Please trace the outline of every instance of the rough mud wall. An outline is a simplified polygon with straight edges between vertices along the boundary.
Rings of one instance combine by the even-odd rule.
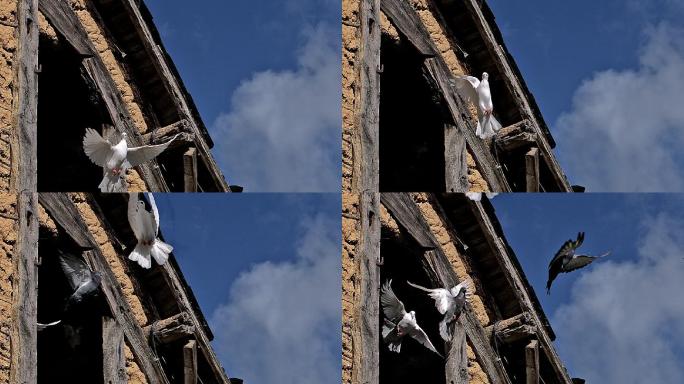
[[[13,249],[17,239],[16,234],[17,219],[15,219],[16,215],[16,196],[12,194],[3,194],[0,194],[0,309],[0,383],[9,383],[11,353],[10,344],[10,327],[12,319],[12,283],[14,272],[14,268],[12,259],[13,255]]]
[[[0,0],[0,191],[9,191],[11,162],[10,157],[10,140],[15,117],[13,111],[13,100],[15,92],[15,58],[17,47],[17,21],[16,17],[17,7],[17,0]]]
[[[342,252],[342,365],[342,384],[352,384],[352,374],[354,355],[352,339],[352,324],[357,312],[355,304],[355,298],[358,293],[358,284],[357,277],[358,271],[356,258],[360,232],[359,207],[359,196],[351,193],[344,193],[342,201],[342,237],[343,241]]]
[[[354,131],[358,129],[356,107],[358,100],[357,88],[360,80],[360,73],[357,64],[359,52],[360,37],[359,24],[359,14],[360,0],[342,0],[342,116],[342,191],[348,192],[352,191],[352,181],[354,170],[354,160],[353,145]]]
[[[104,63],[121,95],[125,105],[131,117],[135,127],[141,134],[146,133],[152,129],[148,125],[142,110],[139,93],[135,85],[129,80],[131,78],[126,69],[116,58],[114,54],[114,45],[109,41],[104,27],[97,21],[99,17],[93,13],[91,9],[92,5],[87,5],[88,0],[68,0],[75,11],[100,57]],[[127,175],[127,179],[130,184],[129,191],[146,191],[148,190],[140,176],[135,170],[131,170]]]

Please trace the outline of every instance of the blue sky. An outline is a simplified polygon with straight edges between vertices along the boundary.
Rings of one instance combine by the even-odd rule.
[[[528,1],[488,0],[507,44],[537,101],[558,143],[557,154],[572,183],[584,185],[591,191],[684,191],[684,177],[680,170],[684,163],[681,148],[684,144],[684,111],[678,106],[684,93],[684,0],[581,0],[569,2],[534,0]]]
[[[242,378],[249,383],[321,383],[340,375],[341,329],[340,289],[341,269],[340,260],[341,232],[339,215],[341,203],[339,195],[329,194],[246,194],[230,195],[154,194],[160,213],[161,230],[167,242],[174,246],[174,253],[216,337],[213,344],[229,376]]]
[[[146,0],[167,48],[195,102],[216,144],[213,151],[229,183],[245,185],[246,191],[273,192],[339,192],[341,151],[340,80],[340,24],[341,2],[337,0],[302,0],[236,1],[200,0],[191,2],[180,0]]]
[[[586,378],[587,382],[606,383],[641,383],[645,382],[672,383],[684,382],[684,368],[680,364],[684,359],[684,302],[671,297],[684,289],[684,196],[663,194],[589,194],[563,195],[516,194],[497,196],[491,200],[508,240],[520,261],[527,277],[537,294],[557,336],[556,345],[572,376]],[[576,237],[578,231],[585,231],[585,241],[580,250],[589,254],[600,254],[609,250],[613,252],[607,258],[574,273],[560,275],[554,282],[550,297],[545,292],[548,263],[565,240]]]

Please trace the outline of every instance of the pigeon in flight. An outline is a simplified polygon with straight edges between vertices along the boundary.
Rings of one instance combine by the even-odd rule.
[[[66,301],[63,312],[63,315],[71,314],[79,305],[89,298],[94,296],[98,293],[101,282],[102,276],[100,272],[92,272],[84,261],[79,257],[59,251],[59,262],[62,270],[66,277],[73,292]],[[46,324],[38,323],[38,331],[61,323],[62,319]]]
[[[493,115],[493,104],[488,80],[489,76],[487,72],[483,72],[481,81],[475,77],[471,76],[457,76],[455,83],[457,89],[461,90],[467,100],[472,103],[477,107],[478,115],[478,123],[476,131],[477,136],[484,139],[494,136],[501,128],[501,124],[496,119]]]
[[[129,148],[126,141],[127,133],[118,134],[115,130],[106,140],[98,132],[91,128],[87,128],[83,141],[84,152],[93,163],[105,169],[105,175],[99,187],[102,192],[126,192],[125,180],[123,178],[126,170],[142,164],[153,159],[163,152],[179,136],[177,135],[167,142],[162,144],[154,145],[147,145]]]
[[[550,291],[552,283],[559,273],[567,273],[584,267],[588,265],[598,258],[607,256],[611,253],[607,252],[599,256],[594,256],[579,254],[575,254],[576,249],[582,245],[584,238],[584,232],[579,232],[576,240],[567,240],[557,252],[549,265],[549,277],[547,283],[547,294],[550,294]]]
[[[393,352],[400,353],[402,341],[404,336],[410,336],[430,350],[442,357],[430,341],[426,333],[418,325],[416,320],[415,311],[406,312],[403,304],[395,295],[391,287],[391,279],[381,287],[381,303],[384,314],[386,318],[382,330],[383,341],[388,344],[389,350]]]
[[[466,302],[472,294],[468,288],[467,282],[465,281],[457,285],[450,290],[442,288],[430,289],[407,281],[408,285],[427,292],[430,297],[435,300],[435,305],[440,314],[444,315],[439,325],[440,336],[447,342],[451,341],[452,337],[451,331],[451,323],[457,321],[465,306]]]
[[[128,209],[128,220],[131,228],[138,242],[136,246],[129,256],[129,259],[136,262],[142,267],[146,269],[151,268],[151,256],[155,259],[159,265],[163,265],[168,259],[169,255],[172,251],[173,247],[157,238],[159,230],[159,217],[157,208],[154,200],[154,196],[150,193],[133,193],[129,194]]]

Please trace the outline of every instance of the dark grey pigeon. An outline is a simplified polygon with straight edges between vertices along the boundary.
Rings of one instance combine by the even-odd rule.
[[[472,294],[468,288],[468,283],[465,281],[448,290],[443,288],[429,289],[407,281],[409,285],[424,291],[435,301],[435,305],[440,314],[444,315],[439,325],[440,336],[446,341],[451,341],[452,337],[451,331],[451,324],[455,321],[457,321],[465,307],[467,299]]]
[[[63,312],[63,317],[69,315],[82,303],[86,300],[98,294],[102,276],[100,272],[92,272],[84,261],[79,257],[59,251],[59,261],[63,272],[66,277],[73,292],[66,301]],[[62,320],[58,320],[47,324],[38,323],[38,331],[42,330],[48,327],[60,324]]]
[[[608,256],[611,252],[607,252],[599,256],[594,256],[579,254],[575,254],[576,249],[582,245],[584,238],[584,232],[579,232],[576,240],[567,240],[557,252],[549,265],[549,275],[547,283],[547,294],[550,294],[551,284],[560,273],[567,273],[584,267],[590,264],[595,260],[602,257]]]

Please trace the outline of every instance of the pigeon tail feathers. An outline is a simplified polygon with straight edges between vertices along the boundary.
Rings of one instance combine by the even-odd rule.
[[[159,265],[164,265],[168,259],[169,255],[173,250],[172,246],[156,238],[150,252],[151,254]]]
[[[125,179],[119,175],[115,175],[109,172],[107,172],[98,186],[101,192],[110,193],[127,192],[127,188]]]
[[[143,268],[147,269],[151,268],[151,258],[150,254],[151,250],[149,246],[142,245],[139,242],[129,256],[129,260],[136,262]]]

